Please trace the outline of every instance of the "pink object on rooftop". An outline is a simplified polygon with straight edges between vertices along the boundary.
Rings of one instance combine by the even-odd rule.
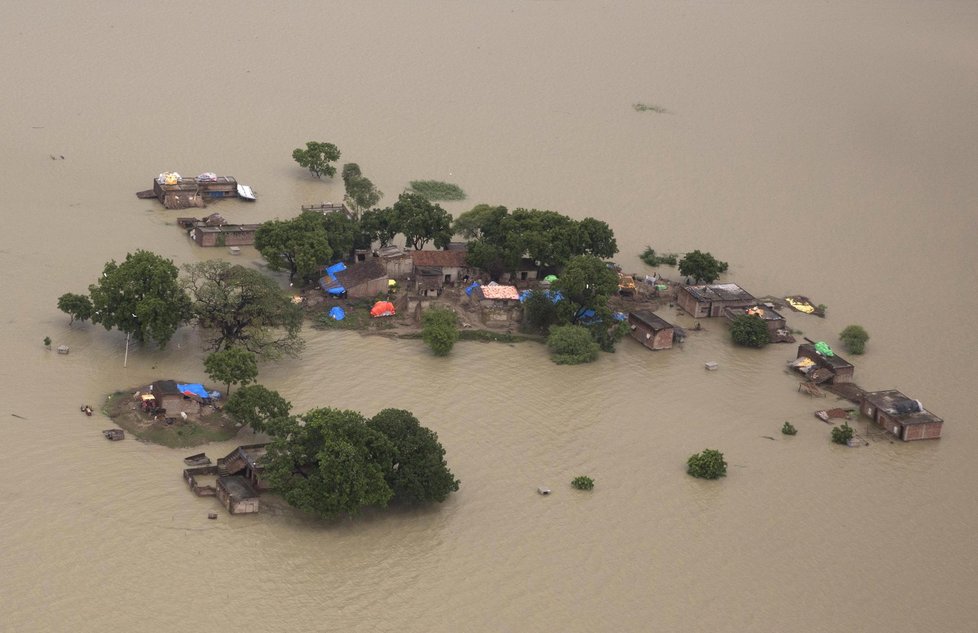
[[[485,299],[519,300],[519,292],[515,286],[507,285],[488,285],[480,287],[480,291]]]

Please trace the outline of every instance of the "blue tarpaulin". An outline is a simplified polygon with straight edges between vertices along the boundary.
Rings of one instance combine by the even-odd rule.
[[[541,292],[555,304],[563,299],[563,295],[558,291],[543,290],[543,291],[524,290],[520,294],[519,298],[520,302],[525,302],[530,297],[533,292]]]
[[[623,321],[627,319],[627,315],[625,313],[621,312],[613,312],[612,317],[617,321]]]
[[[209,394],[204,388],[202,384],[177,384],[177,387],[180,392],[186,395],[196,395],[203,399],[209,399]]]
[[[343,271],[347,269],[343,262],[340,262],[325,268],[326,275],[332,278],[335,278],[335,273]]]
[[[600,322],[600,319],[597,318],[595,310],[591,309],[586,309],[578,312],[578,322],[582,324],[590,324]]]
[[[342,321],[345,317],[345,313],[343,309],[337,306],[330,309],[329,314],[330,317],[337,321]]]
[[[337,286],[335,287],[329,288],[326,290],[327,294],[338,296],[340,296],[346,293],[346,289],[342,286]]]
[[[472,292],[475,288],[480,286],[480,282],[473,282],[472,284],[468,286],[465,290],[466,295],[471,296]]]

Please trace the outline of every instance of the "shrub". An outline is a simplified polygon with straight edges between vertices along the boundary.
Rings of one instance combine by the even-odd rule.
[[[759,348],[769,343],[770,339],[766,324],[760,317],[751,315],[740,315],[735,318],[731,327],[731,337],[736,344],[744,346]]]
[[[797,430],[789,421],[785,421],[783,426],[781,432],[786,435],[797,435]]]
[[[640,256],[640,259],[650,267],[656,267],[662,265],[676,266],[678,262],[678,255],[671,253],[659,255],[656,252],[651,246],[647,246],[646,248]]]
[[[839,335],[843,344],[848,351],[853,354],[860,355],[864,353],[866,343],[869,339],[869,335],[863,327],[859,325],[849,325]]]
[[[49,336],[45,336],[43,340],[43,344],[47,347],[51,347],[52,341]]]
[[[553,362],[560,364],[579,364],[592,362],[597,358],[600,347],[593,339],[590,332],[586,327],[574,325],[552,327],[547,342]]]
[[[575,489],[582,490],[592,490],[594,486],[594,480],[587,476],[582,475],[576,477],[572,480],[571,484]]]
[[[715,479],[726,476],[726,472],[727,464],[724,460],[724,456],[720,451],[712,449],[706,449],[700,453],[689,456],[687,463],[687,473],[694,477],[708,479]]]
[[[422,317],[422,338],[436,356],[445,356],[449,354],[459,337],[459,333],[457,325],[457,317],[454,311],[448,309],[434,308],[423,312]]]
[[[832,428],[831,434],[832,442],[845,445],[854,435],[854,430],[846,422],[841,426]]]

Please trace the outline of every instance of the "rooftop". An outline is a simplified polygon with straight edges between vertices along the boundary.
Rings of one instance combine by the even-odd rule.
[[[519,301],[519,292],[515,286],[505,285],[486,285],[475,289],[486,299],[512,300]]]
[[[650,311],[646,310],[641,310],[629,313],[629,317],[639,321],[655,331],[659,331],[673,327],[674,326],[657,315]]]
[[[245,478],[240,476],[222,476],[217,479],[218,486],[226,490],[233,499],[239,500],[258,497],[258,494]]]
[[[806,343],[799,346],[799,357],[802,356],[819,359],[834,370],[853,367],[852,364],[836,354],[832,356],[825,356],[818,353],[814,345]]]
[[[920,402],[909,397],[897,390],[893,389],[864,393],[864,399],[898,420],[903,424],[923,424],[935,422],[944,422],[941,418],[926,410]]]
[[[690,286],[682,287],[698,301],[753,301],[754,297],[735,283],[726,283],[724,284]]]
[[[771,321],[784,320],[783,316],[772,308],[760,304],[756,304],[744,308],[740,307],[729,307],[725,309],[734,317],[748,314],[759,317],[766,321]]]
[[[415,266],[424,267],[467,267],[466,259],[467,255],[467,250],[422,250],[420,251],[413,251],[411,254]]]

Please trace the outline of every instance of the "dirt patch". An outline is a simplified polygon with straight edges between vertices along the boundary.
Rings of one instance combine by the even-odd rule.
[[[240,428],[231,418],[213,407],[204,407],[202,415],[191,417],[187,420],[179,420],[168,422],[154,419],[140,409],[131,395],[138,390],[134,388],[128,391],[118,391],[108,396],[102,408],[103,413],[131,435],[141,440],[170,447],[192,447],[216,441],[225,441],[235,436]]]

